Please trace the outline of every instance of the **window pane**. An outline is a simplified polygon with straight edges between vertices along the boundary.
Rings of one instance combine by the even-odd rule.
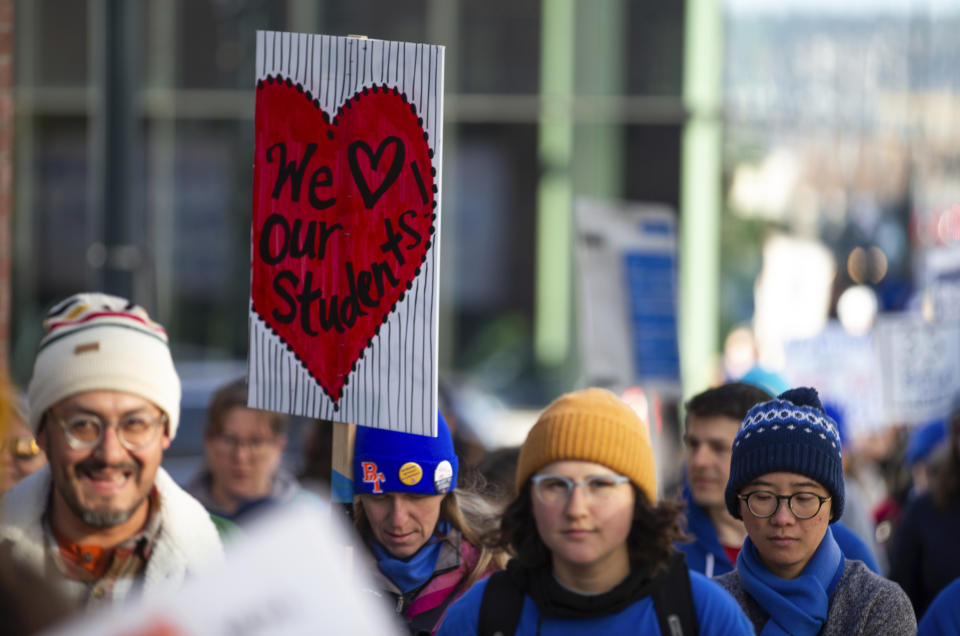
[[[18,54],[26,54],[27,49],[36,58],[37,84],[44,86],[81,86],[87,82],[88,44],[88,9],[86,0],[37,0],[33,8],[37,28],[36,37],[22,42],[16,37]],[[29,10],[20,1],[14,10]]]

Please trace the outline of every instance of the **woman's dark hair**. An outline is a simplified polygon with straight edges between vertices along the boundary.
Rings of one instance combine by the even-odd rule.
[[[631,483],[635,499],[632,524],[627,540],[631,569],[648,568],[652,575],[665,566],[674,549],[674,543],[685,536],[682,529],[684,507],[682,502],[672,499],[663,499],[655,506],[651,505],[646,495],[636,485]],[[533,514],[531,484],[529,479],[518,495],[507,507],[501,520],[499,542],[500,547],[516,556],[522,565],[533,568],[549,565],[551,553],[539,535]]]
[[[948,421],[948,438],[949,448],[948,455],[934,483],[932,490],[932,496],[935,504],[942,510],[947,510],[956,505],[957,494],[960,490],[960,410],[954,410]]]

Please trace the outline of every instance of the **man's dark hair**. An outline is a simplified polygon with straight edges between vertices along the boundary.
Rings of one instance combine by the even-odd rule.
[[[755,386],[740,382],[732,382],[706,390],[696,395],[686,402],[685,407],[687,413],[700,417],[725,416],[742,421],[750,409],[757,404],[773,399],[767,392]]]
[[[670,499],[663,499],[655,506],[651,504],[645,494],[635,484],[631,484],[635,497],[633,521],[627,540],[627,545],[631,566],[635,568],[644,568],[653,574],[666,565],[674,549],[674,544],[684,536],[682,529],[684,503]],[[533,568],[544,566],[550,563],[551,552],[538,533],[533,512],[531,481],[527,480],[518,495],[507,507],[501,520],[499,542],[500,547],[514,554],[522,565]]]

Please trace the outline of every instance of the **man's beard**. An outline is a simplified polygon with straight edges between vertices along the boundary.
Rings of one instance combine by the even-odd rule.
[[[90,526],[98,528],[108,528],[120,525],[129,520],[147,498],[149,492],[136,501],[130,508],[125,510],[97,509],[85,508],[71,489],[66,489],[63,493],[63,499],[74,514]],[[90,458],[74,466],[75,475],[88,471],[92,472],[106,469],[119,470],[132,470],[130,477],[135,483],[139,481],[141,470],[140,466],[132,462],[123,464],[109,465],[98,459]]]

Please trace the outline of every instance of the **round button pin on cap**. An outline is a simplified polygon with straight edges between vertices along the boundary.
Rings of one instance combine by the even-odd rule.
[[[415,485],[421,481],[423,475],[423,471],[420,465],[415,462],[407,462],[401,466],[398,472],[398,475],[402,483],[409,486]]]

